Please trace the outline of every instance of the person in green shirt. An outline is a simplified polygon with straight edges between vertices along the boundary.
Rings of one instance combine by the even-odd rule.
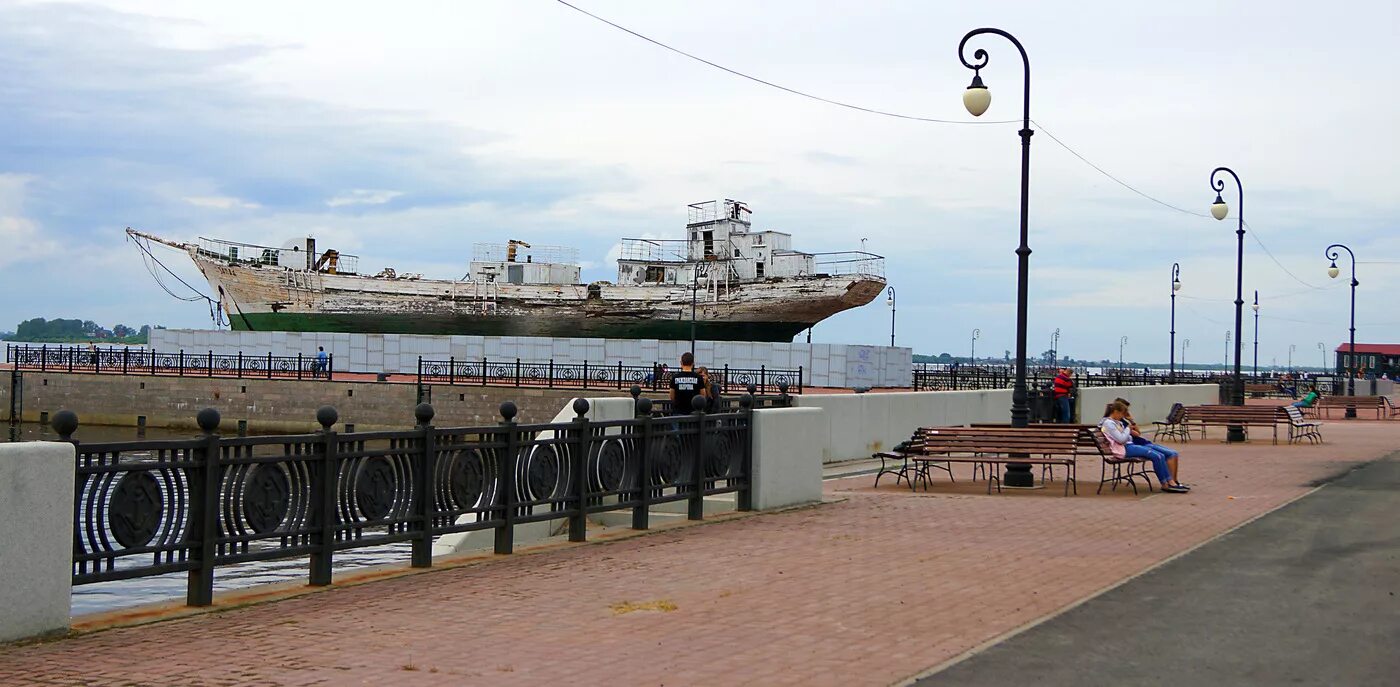
[[[1315,385],[1310,385],[1308,393],[1300,400],[1293,403],[1291,405],[1299,408],[1312,407],[1319,397],[1317,390]]]

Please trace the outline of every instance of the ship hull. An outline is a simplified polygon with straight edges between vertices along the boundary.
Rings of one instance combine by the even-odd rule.
[[[690,339],[693,296],[696,339],[709,340],[788,342],[805,329],[838,312],[866,304],[883,292],[884,279],[865,275],[772,278],[762,282],[726,285],[694,293],[686,286],[592,284],[575,285],[486,284],[432,279],[388,279],[247,266],[215,260],[191,249],[191,257],[215,291],[232,327],[237,330],[580,337],[683,340]]]
[[[639,320],[628,318],[521,317],[466,315],[411,315],[387,313],[283,313],[235,314],[230,319],[231,329],[245,331],[288,331],[499,336],[572,337],[636,339],[687,340],[692,336],[690,320]],[[700,340],[724,341],[788,342],[813,323],[769,321],[730,322],[696,320],[695,337]]]

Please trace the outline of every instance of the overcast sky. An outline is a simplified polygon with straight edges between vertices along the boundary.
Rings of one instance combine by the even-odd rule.
[[[898,292],[898,343],[924,353],[967,354],[971,329],[980,328],[979,354],[1014,348],[1019,143],[1016,124],[957,125],[916,122],[839,109],[744,80],[663,50],[548,0],[371,3],[301,2],[181,3],[133,0],[74,4],[0,2],[0,313],[0,331],[30,317],[80,317],[106,324],[209,327],[208,308],[171,299],[151,280],[122,231],[126,225],[182,239],[201,235],[274,244],[311,233],[325,246],[360,255],[365,272],[387,267],[450,279],[464,274],[473,243],[512,239],[578,247],[588,280],[616,278],[608,254],[621,236],[681,237],[687,203],[724,197],[748,201],[757,227],[792,232],[798,250],[868,250],[888,256],[887,275]],[[1392,84],[1400,59],[1395,2],[1351,2],[1343,13],[1310,2],[998,3],[709,1],[703,3],[577,0],[575,4],[647,35],[739,71],[829,98],[904,114],[967,121],[960,97],[970,78],[955,51],[965,31],[997,26],[1019,37],[1033,61],[1032,117],[1042,126],[1032,145],[1030,352],[1044,352],[1058,326],[1062,355],[1115,359],[1124,334],[1128,360],[1166,361],[1171,263],[1183,265],[1176,326],[1190,362],[1225,361],[1225,332],[1233,327],[1235,225],[1162,207],[1110,181],[1044,135],[1050,132],[1096,165],[1166,203],[1204,214],[1214,197],[1207,176],[1218,164],[1235,168],[1246,187],[1245,301],[1260,291],[1260,361],[1317,363],[1319,341],[1331,348],[1347,336],[1346,279],[1327,279],[1324,246],[1344,242],[1358,252],[1357,340],[1400,342],[1400,237],[1396,236],[1400,98]],[[975,41],[992,55],[983,77],[994,94],[988,120],[1017,119],[1023,73],[1013,46],[996,36]],[[888,344],[890,314],[883,299],[817,325],[813,341]],[[168,252],[167,263],[204,288],[186,258]]]

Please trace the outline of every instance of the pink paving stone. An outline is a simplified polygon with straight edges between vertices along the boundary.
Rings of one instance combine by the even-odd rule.
[[[863,477],[827,482],[828,505],[490,561],[485,564],[407,576],[219,613],[101,632],[40,644],[0,648],[0,685],[138,684],[143,685],[471,684],[522,685],[569,681],[580,684],[888,684],[909,677],[1086,597],[1310,491],[1312,482],[1400,448],[1400,422],[1333,421],[1324,426],[1324,446],[1224,445],[1213,440],[1183,446],[1183,478],[1197,485],[1190,495],[1094,494],[1098,464],[1081,460],[1080,496],[1063,498],[1056,484],[1045,490],[988,496],[961,471],[957,487],[940,480],[928,494]],[[614,614],[612,603],[673,601],[676,611]]]

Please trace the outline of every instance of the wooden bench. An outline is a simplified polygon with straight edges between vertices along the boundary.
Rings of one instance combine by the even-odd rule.
[[[1255,398],[1269,396],[1283,396],[1285,395],[1278,384],[1246,383],[1243,391],[1248,395]]]
[[[1104,484],[1112,483],[1111,490],[1115,491],[1119,483],[1126,481],[1133,489],[1134,495],[1138,493],[1134,477],[1142,477],[1150,493],[1153,489],[1151,479],[1153,475],[1151,461],[1143,458],[1119,457],[1113,454],[1110,441],[1097,426],[1085,431],[1085,436],[1094,443],[1098,453],[1101,457],[1101,479],[1097,493],[1101,493]]]
[[[1288,442],[1292,443],[1306,439],[1313,443],[1322,443],[1322,437],[1320,431],[1322,423],[1309,421],[1303,417],[1301,409],[1290,405],[1284,407],[1289,420],[1288,429]]]
[[[1383,419],[1388,409],[1389,400],[1382,396],[1348,396],[1339,395],[1320,398],[1315,405],[1319,408],[1327,410],[1327,417],[1331,418],[1331,410],[1338,408],[1344,409],[1348,407],[1355,407],[1358,412],[1365,410],[1375,410],[1377,419]]]
[[[1153,440],[1162,437],[1179,439],[1184,442],[1190,442],[1190,435],[1186,425],[1186,410],[1184,405],[1180,403],[1174,403],[1165,419],[1161,421],[1154,421]]]
[[[1036,425],[1024,428],[1002,427],[942,427],[920,428],[916,433],[910,447],[915,463],[921,465],[963,463],[979,464],[986,468],[989,495],[994,482],[998,492],[1003,490],[997,469],[1001,464],[1058,465],[1066,467],[1065,496],[1069,495],[1072,487],[1077,495],[1076,455],[1083,450],[1080,441],[1081,427],[1065,425]]]
[[[1270,427],[1273,433],[1273,443],[1277,444],[1279,422],[1287,422],[1287,415],[1283,406],[1247,405],[1242,406],[1220,405],[1199,405],[1186,407],[1185,424],[1199,425],[1202,439],[1206,438],[1206,427],[1211,426],[1243,426],[1247,437],[1250,427]]]
[[[1400,416],[1400,399],[1388,395],[1382,396],[1387,410],[1387,417],[1395,417]]]

